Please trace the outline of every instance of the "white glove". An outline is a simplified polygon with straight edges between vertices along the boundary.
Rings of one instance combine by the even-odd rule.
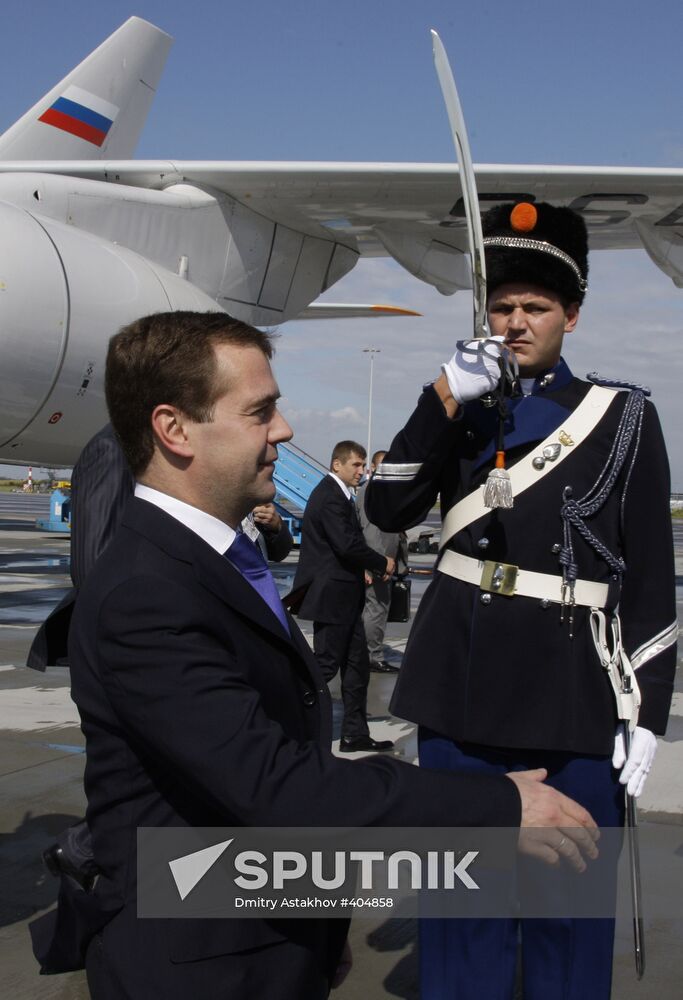
[[[500,379],[500,370],[499,361],[501,354],[499,346],[505,341],[502,335],[481,340],[458,341],[456,345],[456,352],[448,363],[441,366],[447,380],[451,394],[457,403],[461,404],[478,398],[486,393],[490,392],[497,386]]]
[[[620,783],[627,786],[627,793],[637,798],[642,793],[647,776],[653,763],[657,748],[657,737],[649,730],[637,726],[632,735],[629,755],[626,759],[623,725],[621,723],[616,732],[612,764],[615,769],[623,769],[619,779]]]

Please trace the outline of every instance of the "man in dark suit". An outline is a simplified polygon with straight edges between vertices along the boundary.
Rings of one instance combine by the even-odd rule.
[[[370,661],[370,670],[379,673],[397,673],[398,667],[384,660],[384,639],[391,600],[391,580],[383,578],[366,570],[365,577],[366,588],[363,615],[363,623]],[[369,481],[369,477],[358,490],[357,506],[361,528],[366,543],[373,549],[388,557],[394,558],[397,573],[405,573],[407,569],[407,546],[404,532],[385,532],[370,521],[365,510],[365,497]],[[369,473],[371,477],[386,456],[386,449],[375,451],[372,457]]]
[[[72,513],[71,524],[70,571],[73,587],[53,610],[40,628],[29,651],[27,666],[43,672],[49,664],[66,664],[69,628],[77,595],[97,559],[107,547],[118,530],[127,502],[133,496],[135,481],[112,426],[108,423],[85,444],[72,471],[71,484]],[[45,972],[60,972],[82,967],[79,940],[88,926],[96,926],[100,918],[89,895],[97,871],[89,829],[85,819],[66,829],[43,853],[43,859],[49,871],[60,878],[58,907],[31,923],[34,954]],[[242,521],[242,528],[259,546],[265,558],[279,562],[286,558],[293,545],[291,533],[271,502],[256,506]]]
[[[107,360],[106,391],[111,420],[138,483],[114,540],[93,568],[77,602],[70,635],[72,690],[86,736],[88,817],[100,875],[93,894],[106,920],[87,951],[88,982],[93,1000],[186,1000],[191,997],[219,1000],[322,1000],[327,996],[343,946],[345,923],[333,920],[137,919],[136,834],[137,827],[211,826],[515,825],[553,827],[546,836],[560,842],[559,825],[573,828],[564,837],[578,853],[594,850],[589,813],[542,784],[544,772],[485,777],[430,773],[391,758],[339,759],[330,754],[331,718],[328,691],[307,643],[277,598],[273,582],[255,547],[238,528],[246,513],[274,497],[273,472],[278,444],[292,435],[277,407],[278,389],[269,365],[269,336],[221,313],[179,313],[156,314],[131,324],[112,339]]]
[[[340,746],[342,752],[368,751],[387,751],[393,749],[392,741],[376,741],[370,735],[366,716],[367,694],[370,665],[362,618],[365,595],[364,571],[374,572],[387,581],[395,567],[394,559],[372,549],[364,541],[353,491],[358,486],[365,470],[366,450],[357,442],[346,440],[337,443],[333,449],[329,473],[313,490],[305,509],[299,561],[293,590],[306,589],[298,611],[299,616],[314,621],[314,652],[321,671],[327,683],[340,671],[342,696],[344,710]]]
[[[72,473],[71,482],[71,526],[70,571],[73,587],[58,604],[43,623],[35,637],[28,654],[27,666],[44,672],[47,665],[66,662],[67,637],[77,591],[85,579],[95,560],[110,541],[118,527],[125,504],[133,492],[134,482],[131,472],[111,426],[107,424],[88,441],[81,452]]]
[[[95,561],[111,540],[119,526],[126,502],[133,493],[134,481],[129,467],[111,426],[107,424],[87,442],[80,454],[73,471],[71,485],[71,539],[70,572],[75,589],[79,589]]]

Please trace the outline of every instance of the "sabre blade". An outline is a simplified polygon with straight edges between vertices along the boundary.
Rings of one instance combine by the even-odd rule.
[[[642,905],[641,873],[637,813],[635,799],[626,790],[626,825],[629,853],[631,896],[633,916],[634,956],[637,979],[642,980],[645,970],[645,935]],[[628,720],[624,720],[624,743],[626,759],[630,753],[631,739]]]
[[[474,335],[476,339],[489,337],[486,308],[486,272],[483,243],[483,238],[475,178],[462,108],[448,58],[443,45],[436,31],[431,30],[435,66],[450,123],[459,169],[462,193],[467,223],[468,237],[472,267],[472,281],[474,300]]]

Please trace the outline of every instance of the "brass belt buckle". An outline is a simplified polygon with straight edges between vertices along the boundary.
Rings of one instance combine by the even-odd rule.
[[[484,561],[479,589],[507,596],[514,596],[517,577],[519,566],[492,561]]]

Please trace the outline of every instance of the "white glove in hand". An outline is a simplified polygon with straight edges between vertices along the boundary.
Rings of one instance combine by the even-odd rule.
[[[619,779],[620,783],[627,786],[627,793],[637,798],[642,793],[647,776],[651,768],[657,749],[657,738],[651,731],[641,727],[636,727],[632,735],[629,755],[626,757],[623,726],[621,723],[616,732],[612,764],[615,769],[623,769]]]
[[[481,340],[458,341],[456,345],[456,352],[449,362],[441,366],[447,380],[451,394],[459,405],[475,399],[493,390],[498,384],[500,377],[500,369],[499,365],[500,349],[498,345],[504,343],[504,337],[497,336]]]

